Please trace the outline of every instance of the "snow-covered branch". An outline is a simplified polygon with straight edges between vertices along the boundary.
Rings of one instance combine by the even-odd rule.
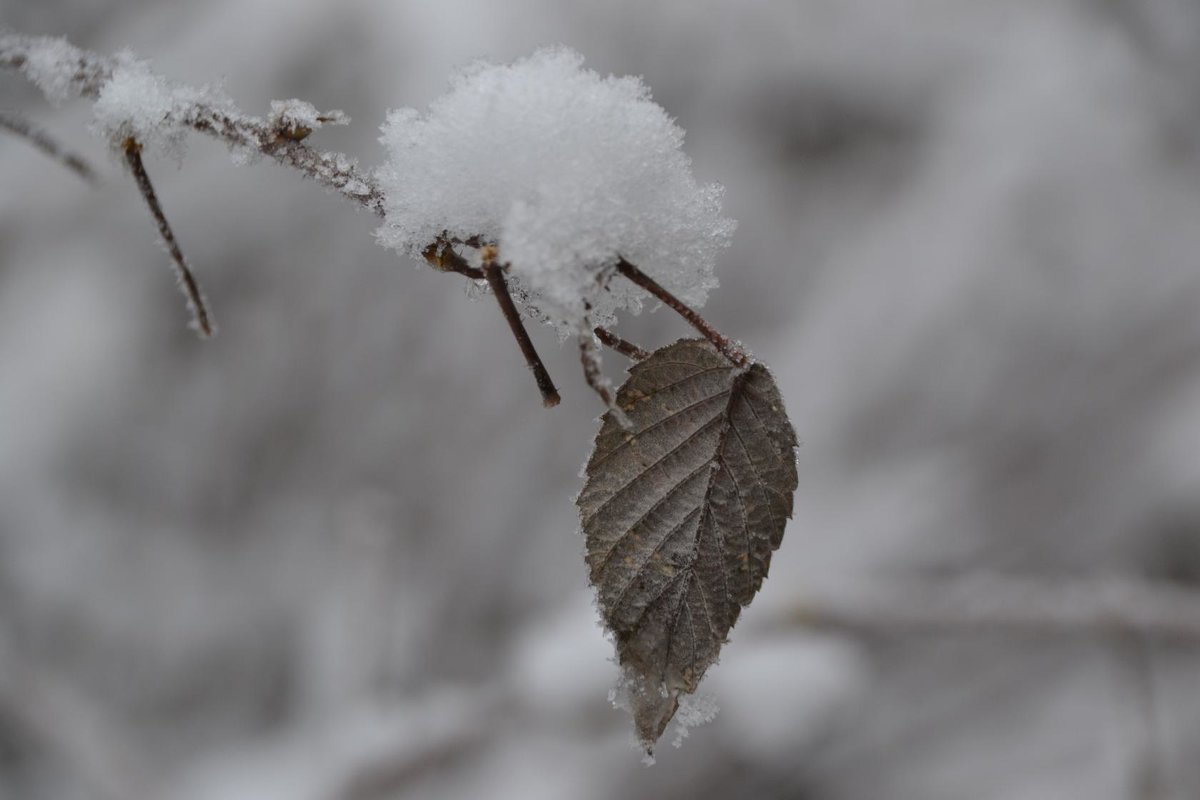
[[[549,48],[509,65],[476,64],[455,76],[450,90],[423,114],[410,107],[390,112],[382,132],[388,160],[370,173],[345,154],[318,152],[304,143],[316,128],[350,121],[341,111],[321,112],[301,100],[274,101],[266,118],[247,115],[219,88],[182,86],[166,80],[127,50],[109,58],[77,48],[63,39],[0,33],[0,68],[18,69],[54,102],[77,96],[94,101],[93,126],[126,160],[155,219],[192,310],[194,327],[206,336],[212,330],[202,296],[163,213],[139,156],[143,146],[178,154],[188,131],[197,131],[225,142],[239,164],[264,154],[365,207],[384,219],[376,234],[383,245],[490,286],[535,377],[545,406],[557,405],[559,396],[512,302],[515,296],[532,316],[579,340],[586,379],[612,409],[614,395],[603,374],[592,331],[612,325],[618,308],[637,313],[648,294],[682,315],[739,366],[747,366],[747,355],[696,312],[713,286],[716,254],[728,245],[735,223],[721,215],[721,186],[697,184],[682,148],[684,133],[637,78],[604,76],[583,68],[582,56],[565,48]],[[626,346],[626,355],[644,351]]]
[[[97,101],[97,122],[111,124],[113,136],[131,135],[144,143],[177,143],[182,133],[191,129],[224,142],[240,161],[263,154],[382,216],[383,196],[372,176],[358,167],[355,160],[341,153],[318,151],[303,142],[309,128],[282,113],[266,119],[242,113],[219,89],[177,86],[151,73],[146,65],[126,52],[111,58],[77,48],[62,39],[0,32],[0,68],[18,69],[55,102],[77,96]],[[124,125],[131,125],[133,130],[119,130]],[[321,122],[322,115],[315,115],[314,121]],[[345,121],[340,115],[334,121]]]

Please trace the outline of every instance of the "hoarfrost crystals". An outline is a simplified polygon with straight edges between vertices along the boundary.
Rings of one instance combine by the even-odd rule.
[[[268,123],[272,128],[298,131],[305,130],[310,131],[319,129],[324,125],[349,125],[350,119],[343,111],[335,110],[320,112],[311,104],[302,100],[271,100]]]
[[[147,61],[136,58],[129,50],[117,54],[118,65],[113,69],[112,78],[102,86],[93,110],[95,126],[98,132],[118,142],[130,136],[140,143],[161,148],[176,158],[181,157],[186,128],[181,121],[197,107],[209,107],[226,112],[231,116],[238,116],[233,104],[221,90],[211,87],[195,88],[176,85],[153,73]]]
[[[700,307],[716,283],[712,271],[718,252],[728,244],[735,223],[721,216],[721,186],[696,184],[682,149],[683,134],[637,77],[604,77],[582,67],[583,57],[566,48],[548,48],[511,65],[476,64],[454,77],[449,92],[432,103],[426,115],[406,108],[389,114],[381,139],[390,156],[377,175],[387,196],[385,221],[378,231],[380,243],[414,256],[444,232],[463,239],[476,235],[497,244],[514,277],[529,291],[531,303],[566,335],[585,323],[608,325],[618,307],[638,311],[642,291],[619,280],[609,281],[608,270],[621,256],[636,264],[686,302]]]
[[[78,64],[85,55],[63,38],[46,38],[30,49],[22,69],[26,75],[45,95],[52,103],[57,104],[67,99],[71,92],[71,83]]]
[[[671,725],[673,735],[671,741],[673,747],[680,748],[683,742],[690,734],[690,729],[711,722],[719,711],[715,696],[710,694],[696,695],[677,692],[678,706],[674,713]],[[608,692],[608,701],[615,709],[634,714],[635,695],[648,691],[640,678],[623,669],[616,683]],[[642,762],[648,766],[654,765],[653,742],[638,740],[635,745],[644,752]],[[649,691],[658,691],[664,698],[668,694],[664,686]]]
[[[112,79],[102,87],[94,109],[95,120],[100,128],[115,136],[132,136],[142,141],[159,134],[174,108],[174,97],[165,80],[154,75],[146,62],[137,60],[127,51],[118,55],[122,62],[113,72]]]
[[[691,728],[710,722],[715,718],[719,710],[714,695],[681,695],[678,709],[672,722],[674,734],[672,741],[673,747],[678,748],[682,746],[682,741],[689,736]]]

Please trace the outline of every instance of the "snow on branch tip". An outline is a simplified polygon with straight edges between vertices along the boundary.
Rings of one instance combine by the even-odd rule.
[[[376,174],[385,196],[385,219],[377,233],[380,243],[417,257],[438,237],[465,240],[473,236],[495,245],[515,284],[529,293],[534,309],[567,336],[612,324],[617,308],[637,312],[645,295],[636,285],[610,279],[621,258],[638,264],[689,305],[701,306],[716,283],[713,274],[716,257],[729,243],[735,224],[721,215],[721,186],[697,184],[682,148],[684,134],[638,77],[604,77],[584,67],[582,55],[556,46],[510,64],[477,63],[454,75],[449,90],[422,113],[408,107],[388,114],[381,139],[389,156]]]

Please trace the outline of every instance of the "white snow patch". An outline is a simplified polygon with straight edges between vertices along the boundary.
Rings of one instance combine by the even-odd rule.
[[[71,95],[70,84],[84,55],[82,51],[72,45],[64,38],[45,38],[38,41],[37,45],[30,48],[22,68],[24,73],[45,95],[50,102],[57,104],[65,100]]]
[[[197,88],[174,84],[152,72],[148,63],[127,50],[117,54],[118,63],[111,78],[101,89],[93,110],[95,129],[101,134],[119,143],[130,136],[143,145],[159,147],[175,158],[182,157],[182,143],[187,130],[184,119],[198,107],[205,106],[224,111],[233,118],[241,116],[223,91],[214,87]]]
[[[463,240],[475,235],[497,244],[515,279],[530,293],[530,303],[566,336],[585,323],[609,325],[617,308],[638,312],[644,293],[618,276],[609,281],[605,269],[624,256],[686,302],[700,307],[715,284],[713,269],[717,254],[728,245],[735,223],[721,215],[721,186],[696,184],[689,159],[681,150],[684,133],[657,103],[639,77],[604,77],[583,67],[583,57],[568,48],[547,48],[507,66],[479,62],[456,75],[448,93],[433,102],[426,114],[407,108],[389,113],[381,139],[390,155],[376,174],[386,194],[386,220],[377,233],[380,243],[415,257],[444,231]]]

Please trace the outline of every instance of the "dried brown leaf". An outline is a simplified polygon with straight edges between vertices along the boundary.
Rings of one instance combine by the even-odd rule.
[[[605,624],[615,637],[618,657],[632,688],[631,702],[638,736],[649,752],[676,712],[681,694],[694,692],[708,667],[714,663],[743,607],[751,602],[767,573],[771,556],[781,541],[797,481],[794,454],[797,441],[773,377],[762,364],[737,367],[705,340],[684,339],[661,349],[634,366],[616,398],[632,426],[623,428],[611,412],[605,415],[586,472],[586,483],[577,501],[586,538],[587,562]]]

